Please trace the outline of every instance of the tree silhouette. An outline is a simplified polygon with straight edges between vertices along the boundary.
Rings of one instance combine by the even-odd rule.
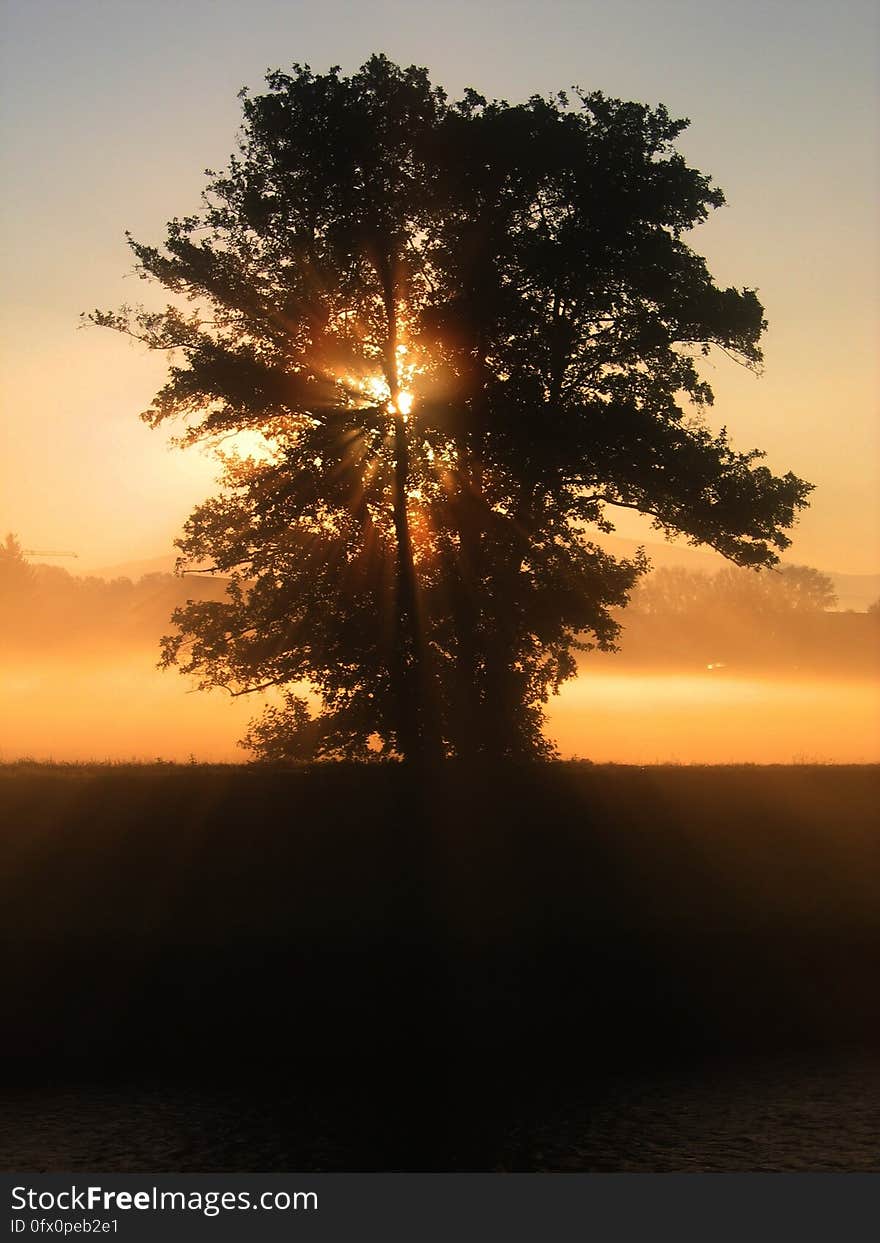
[[[724,567],[711,574],[679,567],[660,568],[641,580],[632,596],[630,606],[634,612],[669,617],[736,615],[758,622],[770,616],[813,615],[834,608],[838,601],[832,577],[814,568],[802,565],[787,565],[771,572],[755,574],[739,568]]]
[[[610,610],[624,603],[646,562],[614,559],[595,542],[618,505],[650,515],[658,529],[710,544],[739,565],[771,565],[811,487],[791,474],[780,477],[707,428],[702,413],[713,397],[696,364],[714,346],[757,369],[764,312],[753,290],[720,289],[682,237],[724,199],[671,145],[687,124],[655,108],[576,91],[515,105],[488,101],[470,89],[457,103],[431,84],[426,71],[375,56],[351,78],[298,66],[268,75],[266,94],[243,98],[244,123],[238,151],[223,173],[210,173],[200,212],[171,221],[162,249],[130,240],[142,274],[177,297],[164,311],[125,307],[89,318],[174,354],[168,381],[144,416],[151,425],[183,420],[182,442],[225,437],[222,492],[194,510],[179,544],[184,560],[230,576],[230,600],[197,602],[175,613],[178,632],[165,641],[164,660],[236,694],[281,687],[285,697],[249,735],[263,754],[360,757],[525,756],[550,753],[542,734],[545,700],[573,672],[579,647],[612,648],[619,628]]]
[[[7,533],[5,539],[0,545],[0,596],[11,598],[24,591],[30,586],[33,578],[33,572],[25,557],[19,539],[12,533]]]

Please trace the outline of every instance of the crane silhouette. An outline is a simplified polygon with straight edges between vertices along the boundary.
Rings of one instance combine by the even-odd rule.
[[[22,555],[27,556],[67,557],[78,558],[78,553],[70,551],[36,550],[30,549],[22,549]]]

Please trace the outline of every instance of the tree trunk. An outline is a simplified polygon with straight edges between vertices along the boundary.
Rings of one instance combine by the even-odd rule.
[[[456,742],[459,758],[466,762],[476,761],[491,745],[491,711],[485,697],[487,661],[486,644],[486,607],[488,602],[484,548],[486,514],[485,509],[482,445],[487,425],[488,375],[486,363],[486,346],[480,326],[475,333],[471,365],[466,385],[470,395],[468,424],[460,426],[455,437],[458,465],[457,527],[459,538],[459,564],[456,575],[459,597],[456,603],[457,653],[456,665],[457,735]]]
[[[397,350],[399,342],[396,258],[390,246],[378,265],[383,289],[387,326],[385,370],[393,407],[395,468],[394,473],[393,512],[397,552],[395,626],[392,675],[397,719],[397,742],[405,762],[423,766],[442,758],[442,744],[437,728],[423,634],[419,619],[417,583],[408,511],[409,449],[406,419],[399,406],[401,390]]]
[[[456,631],[455,742],[457,757],[466,762],[476,760],[484,746],[484,714],[481,696],[482,676],[480,665],[480,614],[481,594],[484,588],[481,561],[481,542],[478,485],[473,476],[468,446],[462,436],[458,442],[459,470],[456,523],[459,539],[458,563],[453,569],[455,592],[453,603]]]

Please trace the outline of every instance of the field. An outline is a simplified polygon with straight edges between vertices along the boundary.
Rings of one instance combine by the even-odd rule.
[[[710,1064],[775,1059],[790,1069],[801,1058],[875,1057],[880,1036],[880,836],[874,823],[879,770],[869,766],[650,768],[563,763],[479,774],[456,770],[419,782],[396,767],[77,766],[10,765],[0,769],[0,821],[4,825],[0,919],[5,947],[1,1054],[10,1082],[11,1118],[41,1118],[39,1100],[78,1115],[78,1140],[65,1130],[36,1161],[44,1168],[72,1168],[95,1157],[102,1095],[119,1091],[162,1131],[149,1109],[197,1092],[202,1130],[211,1126],[208,1095],[236,1090],[235,1115],[251,1139],[219,1156],[201,1149],[191,1168],[282,1168],[293,1152],[307,1168],[491,1168],[499,1127],[509,1138],[530,1117],[538,1130],[562,1103],[580,1110],[601,1085],[659,1075],[690,1075]],[[188,1168],[180,1154],[162,1157],[162,1136],[126,1168]]]

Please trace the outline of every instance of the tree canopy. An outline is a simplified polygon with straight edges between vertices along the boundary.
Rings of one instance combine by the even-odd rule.
[[[174,614],[178,632],[165,641],[164,660],[236,694],[275,686],[286,696],[252,732],[250,742],[265,753],[319,757],[530,756],[550,753],[541,731],[547,696],[574,673],[579,648],[612,648],[620,626],[614,617],[646,565],[644,558],[614,559],[597,542],[620,505],[649,515],[659,530],[711,545],[739,566],[772,566],[811,487],[791,474],[773,475],[757,450],[738,451],[705,421],[713,394],[698,365],[714,347],[757,369],[765,314],[753,289],[720,288],[684,236],[724,202],[722,193],[674,149],[685,125],[664,110],[578,90],[513,105],[468,91],[452,102],[424,71],[375,56],[351,77],[299,67],[269,74],[264,95],[241,94],[244,118],[237,155],[208,181],[200,211],[171,221],[161,248],[129,239],[142,275],[175,295],[164,310],[125,307],[89,317],[172,354],[169,378],[144,416],[153,427],[177,419],[183,444],[213,437],[225,442],[226,473],[220,493],[195,509],[178,544],[186,564],[211,567],[232,579],[228,601],[197,601]]]

